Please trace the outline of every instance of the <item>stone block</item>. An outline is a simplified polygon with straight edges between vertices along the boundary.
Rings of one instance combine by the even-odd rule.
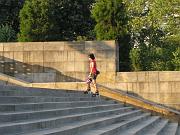
[[[65,68],[65,66],[64,62],[45,62],[44,65],[44,72],[63,72]]]
[[[66,82],[76,82],[76,73],[74,72],[65,72],[63,73],[64,77],[65,81],[66,79]]]
[[[149,83],[147,82],[143,82],[145,83],[141,82],[137,84],[140,86],[138,86],[140,94],[141,93],[149,93]]]
[[[116,81],[119,82],[137,82],[137,73],[135,72],[118,72],[116,77]]]
[[[43,51],[44,49],[44,48],[43,44],[44,46],[43,42],[26,42],[26,44],[24,44],[24,51],[32,51],[30,52],[35,51]]]
[[[108,72],[107,69],[107,62],[105,61],[97,61],[97,69],[101,72]]]
[[[62,89],[69,90],[73,90],[77,89],[77,83],[73,82],[75,83],[69,82],[56,82],[55,85],[56,89]]]
[[[101,72],[99,76],[98,74],[97,81],[97,82],[102,83],[114,83],[115,81],[114,82],[115,78],[115,74],[112,72],[107,72],[109,73],[103,72]]]
[[[115,60],[116,59],[116,55],[115,51],[113,51],[109,50],[111,51],[107,50],[108,51],[105,50],[104,52],[105,56],[106,54],[105,59],[111,60]]]
[[[0,73],[4,73],[4,63],[0,63]]]
[[[76,51],[74,52],[75,54],[75,61],[88,61],[88,54],[85,54],[84,51]]]
[[[64,75],[64,73],[59,72],[57,73],[56,74],[56,81],[54,82],[67,82],[67,80],[68,80],[66,75]]]
[[[37,88],[44,88],[55,89],[56,87],[55,86],[55,82],[51,82],[53,83],[32,83],[32,87]]]
[[[75,62],[73,61],[66,61],[68,62],[64,62],[64,67],[65,65],[64,71],[67,72],[74,72],[75,70]]]
[[[140,97],[153,102],[160,103],[158,94],[156,93],[148,94],[150,93],[139,93],[139,95]]]
[[[86,41],[85,44],[85,50],[94,50],[92,49],[99,50],[115,50],[116,48],[115,41]]]
[[[149,85],[148,83],[149,88],[148,92],[149,94],[154,93],[159,93],[159,86],[158,82],[149,82]]]
[[[148,72],[149,74],[149,76],[148,81],[151,82],[158,82],[159,80],[159,71],[152,71]]]
[[[63,53],[58,51],[46,51],[48,52],[44,52],[44,62],[56,62],[63,61]]]
[[[28,55],[23,54],[25,55],[23,55],[24,57],[24,62],[31,62],[29,63],[36,62],[43,62],[44,61],[44,57],[43,54],[44,56],[43,51],[34,51],[27,53]],[[28,61],[25,61],[26,60]]]
[[[148,81],[149,76],[148,72],[136,72],[137,74],[137,81],[140,82],[144,82]]]
[[[24,59],[23,54],[23,52],[19,52],[21,51],[17,52],[14,52],[14,61],[17,62],[15,61],[19,62],[23,62],[23,57]]]
[[[160,102],[163,104],[174,104],[172,103],[176,104],[180,104],[180,97],[179,99],[180,95],[178,92],[178,94],[176,93],[172,94],[166,93],[162,93],[164,94],[161,94],[160,98]]]
[[[75,62],[74,65],[75,63],[74,67],[75,65],[74,70],[76,72],[85,72],[87,70],[86,67],[87,63],[85,62]]]
[[[84,72],[75,72],[75,77],[77,82],[85,82],[86,78],[87,79],[88,76],[89,75]]]
[[[15,69],[14,73],[17,74],[22,73],[26,73],[28,70],[28,72],[32,72],[32,69],[28,67],[27,68],[27,64],[18,62],[15,62],[15,67],[14,65]],[[31,67],[31,66],[30,65],[30,67]]]
[[[13,57],[14,58],[13,52],[4,52],[4,61],[7,62],[13,62],[14,61]]]
[[[107,72],[116,72],[116,65],[115,61],[106,61],[107,63],[106,64],[106,68]]]
[[[24,51],[23,54],[23,62],[25,63],[29,63],[30,61],[30,56],[31,58],[30,51]]]
[[[6,52],[10,52],[8,51],[13,52],[20,51],[21,53],[24,49],[24,47],[23,43],[4,43],[4,51]]]
[[[17,73],[16,75],[15,73],[15,78],[18,78],[19,79],[30,83],[33,82],[33,74],[31,73]]]
[[[108,51],[104,51],[103,49],[103,51],[99,50],[98,53],[95,54],[96,60],[99,61],[104,61],[111,60],[111,58],[107,59],[107,54],[105,54],[109,52]],[[113,61],[115,60],[114,58]]]
[[[85,45],[84,41],[80,42],[70,42],[66,41],[68,42],[64,42],[64,50],[71,51],[83,51],[85,49]]]
[[[33,73],[33,82],[38,83],[52,82],[55,82],[56,77],[56,73]]]
[[[68,51],[67,54],[67,61],[75,61],[75,51]]]
[[[78,91],[82,91],[86,90],[87,86],[88,85],[84,82],[80,83],[79,81],[77,84],[77,89]]]
[[[127,83],[119,83],[121,82],[115,84],[116,88],[117,89],[122,90],[126,92],[128,90],[128,86]]]
[[[163,71],[159,72],[159,81],[180,81],[180,72],[178,71]]]
[[[180,82],[179,81],[177,82],[171,82],[171,89],[172,87],[171,92],[174,93],[180,93]]]
[[[44,71],[44,67],[43,63],[39,62],[40,63],[31,63],[31,65],[28,65],[32,67],[32,73],[43,73]],[[29,66],[28,68],[30,68]]]
[[[0,52],[0,62],[4,62],[4,53],[2,52]]]
[[[64,51],[64,42],[45,42],[43,43],[44,47],[44,52],[51,51]]]
[[[159,82],[159,90],[160,88],[159,92],[162,93],[167,93],[171,94],[172,92],[171,86],[170,82]]]
[[[14,73],[14,63],[12,62],[8,62],[4,63],[4,72],[10,75],[10,73]]]
[[[4,43],[0,43],[0,52],[3,52],[4,50]]]

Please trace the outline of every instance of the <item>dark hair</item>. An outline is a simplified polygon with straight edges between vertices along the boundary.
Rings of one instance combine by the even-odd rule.
[[[95,59],[95,57],[93,53],[91,53],[88,55],[89,57],[90,58],[93,60]]]

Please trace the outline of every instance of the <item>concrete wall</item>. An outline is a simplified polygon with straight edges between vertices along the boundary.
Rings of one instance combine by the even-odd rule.
[[[180,72],[178,71],[153,71],[151,72],[118,72],[116,77],[115,88],[128,92],[145,99],[169,106],[177,109],[180,110]]]
[[[119,56],[116,52],[117,44],[113,41],[88,41],[84,42],[44,42],[10,43],[0,43],[0,61],[1,65],[0,68],[0,72],[22,79],[29,82],[65,82],[84,81],[87,76],[88,68],[88,53],[94,53],[97,58],[97,64],[98,68],[101,72],[101,75],[103,79],[99,79],[99,82],[107,81],[109,79],[106,75],[107,72],[114,74],[117,69],[116,66],[118,63],[116,55]]]
[[[44,42],[22,43],[0,43],[0,72],[19,78],[26,81],[31,82],[37,83],[42,82],[43,85],[49,85],[50,84],[58,88],[67,86],[62,83],[53,83],[56,82],[81,82],[85,80],[87,76],[88,70],[88,59],[87,55],[91,52],[96,54],[98,68],[101,72],[101,73],[97,80],[101,85],[125,91],[146,99],[162,104],[176,108],[180,110],[180,72],[138,72],[118,72],[118,57],[119,55],[117,50],[118,46],[115,41],[87,41],[85,42]],[[70,83],[66,83],[68,88],[77,88],[72,85],[71,87]],[[81,88],[80,84],[77,89],[84,89],[84,83]],[[44,82],[53,82],[48,84]],[[36,84],[37,86],[40,84]]]

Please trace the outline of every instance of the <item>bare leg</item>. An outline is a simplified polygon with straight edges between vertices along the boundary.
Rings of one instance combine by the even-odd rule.
[[[90,87],[90,83],[87,83],[87,90],[88,90],[92,89]]]
[[[92,81],[94,86],[95,92],[95,93],[99,93],[98,92],[97,84],[95,79],[92,80],[94,81]]]

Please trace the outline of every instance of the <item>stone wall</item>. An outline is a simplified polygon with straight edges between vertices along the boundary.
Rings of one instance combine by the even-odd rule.
[[[87,41],[83,42],[37,42],[15,43],[0,43],[0,64],[1,62],[0,71],[1,72],[29,82],[65,82],[84,81],[87,76],[88,68],[88,53],[94,53],[97,59],[97,64],[98,68],[101,72],[101,75],[103,79],[99,79],[99,82],[107,81],[109,77],[105,77],[107,72],[114,74],[117,70],[116,65],[118,65],[118,59],[118,55],[116,51],[117,45],[114,41]]]
[[[119,58],[118,46],[115,41],[87,41],[85,42],[43,42],[21,43],[0,43],[0,72],[9,75],[16,77],[25,81],[36,83],[37,86],[46,86],[44,85],[52,86],[53,84],[53,88],[65,88],[67,87],[73,89],[84,89],[84,84],[80,85],[70,85],[70,83],[66,83],[67,85],[61,82],[82,82],[86,79],[88,71],[88,59],[87,55],[92,52],[96,55],[98,68],[101,72],[100,76],[98,77],[97,82],[104,86],[121,90],[135,95],[139,97],[172,107],[180,110],[180,72],[178,71],[170,72],[172,71],[162,72],[118,72]],[[42,81],[42,85],[38,84]]]
[[[116,77],[115,88],[122,90],[142,98],[147,99],[151,101],[157,102],[157,103],[172,107],[177,109],[180,110],[180,72],[178,71],[152,71],[150,72],[118,72]]]

